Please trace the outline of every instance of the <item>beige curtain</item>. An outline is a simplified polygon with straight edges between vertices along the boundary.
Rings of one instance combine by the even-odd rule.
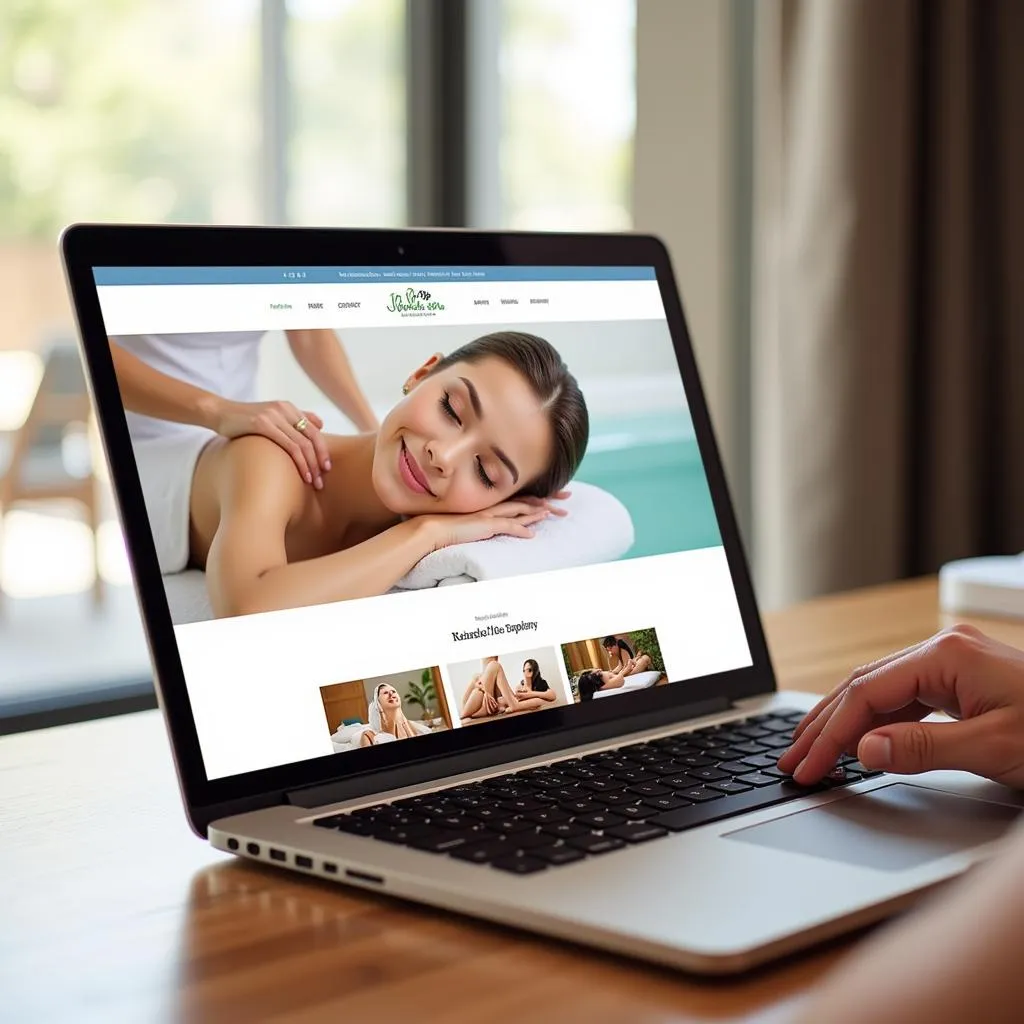
[[[771,0],[759,5],[754,348],[754,470],[756,571],[764,604],[771,606],[825,592],[930,572],[949,558],[1024,550],[1024,0]]]

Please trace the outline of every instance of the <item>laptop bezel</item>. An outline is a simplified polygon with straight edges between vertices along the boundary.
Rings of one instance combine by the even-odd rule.
[[[156,694],[163,709],[189,821],[200,834],[215,817],[281,803],[296,791],[344,782],[371,793],[374,779],[394,779],[399,771],[404,786],[462,772],[488,768],[524,755],[523,750],[559,749],[686,719],[702,710],[774,691],[775,681],[747,564],[668,254],[660,240],[646,235],[586,235],[408,229],[382,230],[81,224],[68,227],[60,239],[65,271],[78,322],[82,351],[103,440],[153,665]],[[427,265],[614,266],[654,266],[752,659],[748,667],[637,693],[612,701],[594,702],[445,734],[447,747],[435,736],[422,737],[412,749],[396,744],[358,753],[374,755],[353,763],[357,755],[329,755],[220,779],[207,778],[105,330],[93,273],[94,267]]]

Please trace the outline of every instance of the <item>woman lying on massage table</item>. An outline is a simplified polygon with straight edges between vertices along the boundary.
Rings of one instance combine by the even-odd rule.
[[[323,435],[333,468],[318,491],[303,484],[285,450],[260,436],[212,440],[200,455],[193,478],[190,500],[190,564],[206,570],[210,601],[217,617],[311,605],[384,594],[424,556],[442,547],[503,535],[532,537],[531,526],[551,514],[565,514],[551,504],[576,471],[586,449],[589,428],[586,401],[554,346],[538,336],[508,331],[483,336],[445,357],[435,354],[406,381],[403,398],[385,418],[378,432],[354,436]]]
[[[635,655],[627,642],[614,636],[608,636],[601,642],[609,658],[610,669],[613,673],[623,671],[626,676],[634,675],[643,672],[652,671],[652,662],[650,656],[638,650]]]
[[[592,700],[595,693],[622,687],[628,675],[626,665],[617,672],[602,670],[589,670],[582,673],[577,679],[577,689],[581,701]]]
[[[463,721],[485,718],[509,712],[521,712],[537,710],[555,697],[552,691],[550,698],[541,693],[528,695],[511,688],[504,670],[496,657],[488,657],[483,659],[481,672],[472,679],[464,694],[460,715]]]

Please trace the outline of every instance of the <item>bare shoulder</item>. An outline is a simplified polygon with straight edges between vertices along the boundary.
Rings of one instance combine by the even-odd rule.
[[[269,439],[256,435],[248,435],[225,442],[213,455],[220,463],[214,469],[225,497],[244,500],[247,504],[292,509],[300,508],[307,492],[305,486],[299,477],[292,459],[279,445]]]

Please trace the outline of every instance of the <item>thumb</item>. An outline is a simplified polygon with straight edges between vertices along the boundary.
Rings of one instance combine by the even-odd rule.
[[[984,728],[980,718],[954,722],[918,722],[894,724],[868,732],[859,742],[857,750],[858,759],[867,768],[884,770],[900,774],[914,774],[938,769],[973,771],[983,775],[986,770]]]

